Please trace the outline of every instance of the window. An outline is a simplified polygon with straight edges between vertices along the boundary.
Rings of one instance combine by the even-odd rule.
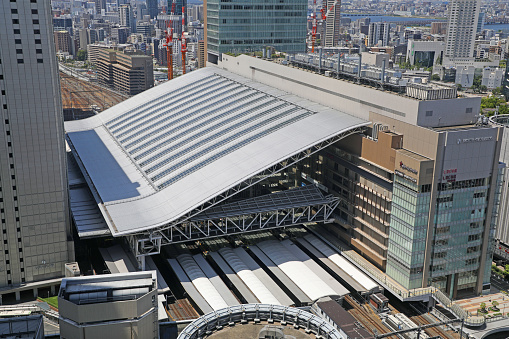
[[[21,44],[21,39],[15,39],[15,44]]]
[[[11,14],[18,14],[18,13],[17,9],[11,9]]]
[[[43,63],[43,59],[37,59],[37,63]]]
[[[33,14],[38,14],[38,10],[36,9],[32,9],[31,12]]]
[[[21,49],[16,49],[16,53],[18,54],[22,54],[23,52],[23,50]]]
[[[35,29],[34,32],[34,34],[40,34],[40,30],[39,29]]]
[[[33,24],[39,24],[39,20],[37,19],[32,20],[33,22]]]
[[[41,39],[35,39],[35,44],[41,44]]]
[[[5,124],[9,124],[9,120],[7,119],[5,119]],[[3,93],[2,93],[3,95],[5,94]],[[1,91],[4,92],[6,91]]]
[[[17,59],[17,63],[19,64],[23,64],[24,62],[24,60],[22,59]]]
[[[19,19],[12,19],[12,23],[15,24],[19,24]]]
[[[425,115],[428,117],[432,116],[433,115],[433,111],[426,111]]]
[[[6,94],[5,90],[2,90],[1,93],[2,95],[6,95]]]
[[[20,34],[20,29],[15,29],[13,30],[14,34]]]
[[[469,235],[468,239],[469,243],[471,241],[475,241],[480,239],[480,234],[477,234],[473,235]]]
[[[7,109],[7,104],[3,104],[3,108],[6,109]]]
[[[36,54],[42,54],[42,49],[36,49]]]
[[[466,109],[466,113],[469,114],[473,112],[473,108],[471,107],[467,108]]]

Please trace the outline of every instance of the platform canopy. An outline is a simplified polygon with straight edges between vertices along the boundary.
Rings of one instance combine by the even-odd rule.
[[[317,146],[357,130],[370,123],[361,119],[215,67],[208,67],[190,73],[146,91],[88,119],[66,122],[67,141],[86,179],[112,234],[116,236],[139,233],[163,227],[204,211],[203,205],[211,206],[220,201],[217,197],[252,178]]]

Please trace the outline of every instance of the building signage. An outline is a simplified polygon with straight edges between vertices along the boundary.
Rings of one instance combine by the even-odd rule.
[[[412,173],[417,174],[418,174],[418,171],[405,165],[401,160],[400,162],[400,166],[401,168],[406,170]]]
[[[417,184],[417,179],[411,177],[397,170],[395,170],[394,173],[398,176],[410,181],[416,184]]]
[[[456,177],[457,169],[449,169],[443,171],[443,176],[442,180],[444,180],[448,182],[454,182],[456,181]]]
[[[460,138],[457,140],[457,144],[465,143],[478,142],[490,141],[494,138],[492,136],[488,136],[488,137],[468,138]]]

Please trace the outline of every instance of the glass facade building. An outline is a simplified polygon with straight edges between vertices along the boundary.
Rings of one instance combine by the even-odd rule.
[[[307,0],[226,0],[207,0],[207,36],[208,52],[217,55],[221,53],[232,53],[237,54],[261,51],[263,47],[273,47],[278,51],[293,53],[300,52],[305,52],[306,46],[307,22]]]

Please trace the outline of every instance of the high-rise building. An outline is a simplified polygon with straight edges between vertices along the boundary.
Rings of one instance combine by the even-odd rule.
[[[52,21],[51,4],[47,1],[30,2],[18,0],[0,2],[1,29],[3,33],[0,37],[0,118],[0,225],[2,229],[2,247],[0,253],[0,287],[11,287],[32,282],[64,276],[64,265],[74,256],[70,226],[62,104]]]
[[[106,0],[94,0],[95,4],[96,17],[100,17],[102,12],[102,10],[106,11]]]
[[[182,15],[182,7],[187,7],[187,0],[168,0],[167,3],[168,8],[167,12],[171,14],[173,1],[175,1],[175,10],[173,14],[178,15]]]
[[[225,4],[219,0],[209,0],[203,3],[206,8],[207,26],[207,48],[209,61],[214,61],[220,53],[240,53],[261,51],[263,46],[272,46],[278,51],[291,53],[304,52],[306,47],[307,0],[271,0],[263,1],[259,0],[253,1],[248,4],[237,0]]]
[[[478,23],[481,0],[453,0],[448,3],[448,27],[447,31],[445,57],[449,59],[458,59],[473,58],[475,38]]]
[[[130,5],[122,5],[119,10],[119,18],[120,26],[126,27],[130,27],[131,33],[134,33],[136,30],[135,22],[133,16],[132,9]]]
[[[152,58],[148,56],[136,54],[129,54],[110,49],[99,49],[97,55],[98,80],[101,82],[114,88],[118,91],[130,95],[134,95],[140,93],[149,88],[153,87],[154,83]]]
[[[199,40],[198,43],[198,68],[202,68],[206,66],[205,51],[205,44],[204,40]]]
[[[431,25],[431,34],[438,34],[442,35],[447,33],[447,23],[445,22],[432,22]]]
[[[481,33],[483,31],[485,22],[485,13],[483,12],[479,12],[477,27],[476,33]]]
[[[147,0],[147,4],[148,14],[149,14],[151,19],[155,19],[157,16],[159,11],[158,10],[158,1],[156,0]]]
[[[387,46],[389,41],[390,31],[390,24],[383,22],[374,22],[369,24],[368,43],[368,47],[370,47],[378,45],[383,46]]]
[[[321,40],[323,46],[328,47],[334,47],[338,45],[340,32],[340,19],[341,21],[340,13],[341,1],[333,0],[323,0],[323,9],[324,13],[329,13],[327,16],[323,26],[324,26],[323,36]]]
[[[72,53],[71,42],[70,36],[68,31],[64,30],[59,30],[61,31],[54,31],[54,35],[56,51],[58,51]]]

